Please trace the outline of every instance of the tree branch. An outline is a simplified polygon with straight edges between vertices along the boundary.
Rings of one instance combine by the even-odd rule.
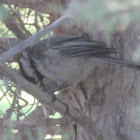
[[[3,122],[3,126],[1,127],[5,128],[9,128],[9,123],[10,125],[10,127],[16,129],[19,127],[28,128],[30,128],[42,126],[56,126],[57,124],[68,125],[61,122],[63,121],[60,119],[50,119],[50,118],[46,120],[44,119],[37,121],[39,120],[29,121],[19,121],[11,120],[7,120]]]
[[[1,55],[0,56],[0,63],[7,61],[8,59],[13,57],[17,54],[21,52],[26,48],[28,47],[32,47],[34,45],[39,42],[40,38],[46,34],[49,33],[61,24],[66,21],[69,17],[64,15],[64,16],[61,17],[54,22],[50,25],[49,25],[42,30],[38,32],[34,35],[30,37],[24,41],[18,44],[14,47],[13,47],[9,50]]]
[[[27,37],[26,34],[24,34],[23,30],[14,23],[17,21],[16,17],[11,14],[2,4],[1,6],[1,11],[0,12],[3,14],[0,14],[0,20],[5,24],[7,28],[13,32],[17,38],[21,39],[25,39]],[[4,18],[7,17],[9,18]]]
[[[68,3],[71,1],[69,0],[58,0],[60,1],[56,0],[46,0],[38,1],[40,0],[33,1],[29,1],[13,0],[9,0],[11,1],[5,0],[1,0],[1,3],[6,4],[16,5],[17,7],[22,8],[29,8],[33,10],[36,10],[43,13],[50,14],[62,14],[67,6],[67,2]],[[57,4],[57,8],[53,8],[56,7]]]
[[[6,76],[12,77],[16,84],[19,84],[19,82],[22,86],[23,90],[27,91],[29,93],[39,100],[41,103],[45,104],[50,107],[64,114],[68,111],[68,113],[67,115],[82,126],[87,130],[93,134],[95,136],[101,136],[102,134],[100,130],[98,129],[96,125],[91,119],[87,117],[83,114],[77,110],[69,106],[65,103],[63,102],[59,99],[56,99],[52,104],[53,98],[53,97],[46,93],[43,93],[40,88],[35,85],[34,85],[30,83],[20,76],[19,75],[16,70],[14,70],[10,68],[4,64],[2,64],[0,69],[3,74],[7,74]]]

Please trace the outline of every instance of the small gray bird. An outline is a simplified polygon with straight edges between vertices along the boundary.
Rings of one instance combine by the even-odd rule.
[[[117,49],[106,47],[108,46],[104,43],[81,37],[78,37],[66,35],[58,35],[41,41],[30,49],[26,50],[20,55],[19,59],[19,63],[21,72],[26,79],[31,82],[36,84],[43,80],[44,77],[51,78],[49,79],[54,80],[61,84],[65,82],[67,82],[70,84],[75,84],[80,82],[81,81],[86,79],[92,73],[95,66],[94,67],[94,63],[95,65],[97,58],[99,62],[99,59],[110,62],[122,65],[122,66],[138,70],[140,70],[140,65],[134,62],[132,62],[124,60],[117,58],[111,57],[110,54],[118,52],[115,50]]]

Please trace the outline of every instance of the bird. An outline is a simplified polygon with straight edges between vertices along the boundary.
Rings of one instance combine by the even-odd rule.
[[[25,49],[19,57],[18,60],[20,68],[20,70],[24,78],[30,82],[34,84],[36,84],[41,83],[41,82],[44,78],[48,78],[55,81],[59,84],[68,83],[69,85],[76,84],[84,80],[89,77],[92,73],[94,69],[94,63],[96,63],[96,60],[100,60],[105,61],[112,63],[121,65],[121,66],[133,69],[140,70],[140,65],[135,62],[130,61],[110,56],[113,54],[118,53],[116,48],[111,48],[105,43],[100,41],[96,41],[88,38],[69,35],[56,35],[43,40],[42,40],[38,43],[32,47],[30,48]]]

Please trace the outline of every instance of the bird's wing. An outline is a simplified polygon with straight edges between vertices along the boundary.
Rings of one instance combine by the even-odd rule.
[[[140,70],[140,64],[139,64],[135,62],[125,60],[117,58],[116,58],[109,56],[109,54],[114,53],[115,53],[118,51],[114,48],[110,48],[106,47],[106,44],[101,42],[96,41],[83,38],[82,38],[78,37],[80,38],[75,38],[65,41],[61,40],[58,45],[51,47],[54,49],[59,50],[59,54],[63,55],[64,56],[69,56],[73,57],[84,56],[95,57],[103,60],[106,61],[113,63],[122,65],[123,67],[127,67],[133,69]]]
[[[62,40],[58,43],[54,44],[51,49],[53,49],[58,50],[61,55],[66,56],[70,56],[74,57],[79,56],[88,56],[88,55],[93,57],[94,56],[98,56],[107,55],[111,53],[115,53],[117,51],[113,48],[107,48],[105,43],[100,42],[88,39],[78,37],[72,38],[70,38],[66,40]]]
[[[64,35],[60,35],[52,37],[51,37],[47,39],[43,40],[37,44],[33,47],[32,55],[34,55],[34,54],[38,57],[44,53],[49,48],[50,50],[49,55],[50,56],[54,55],[51,53],[50,52],[55,52],[55,54],[58,50],[59,54],[59,55],[66,56],[74,57],[83,56],[95,57],[103,60],[106,61],[122,65],[122,66],[134,69],[140,70],[140,65],[134,62],[129,61],[120,59],[119,58],[115,58],[108,56],[109,54],[117,52],[115,48],[109,48],[105,46],[108,46],[104,43],[88,39],[79,37]]]
[[[38,43],[35,45],[29,50],[27,51],[30,51],[30,55],[33,55],[31,56],[36,58],[40,57],[46,50],[51,48],[52,50],[53,46],[57,46],[59,48],[61,47],[63,43],[70,42],[77,40],[79,37],[72,36],[66,35],[58,35],[56,36],[47,38],[47,39],[42,40]]]

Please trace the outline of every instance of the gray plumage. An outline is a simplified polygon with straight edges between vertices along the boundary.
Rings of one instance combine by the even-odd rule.
[[[117,51],[113,48],[108,48],[105,43],[100,42],[80,37],[71,36],[65,35],[57,35],[59,36],[55,36],[48,39],[43,40],[37,44],[31,49],[28,49],[27,53],[28,54],[24,53],[19,57],[19,61],[22,68],[22,72],[26,73],[25,79],[26,78],[27,79],[26,75],[27,76],[34,78],[35,78],[36,84],[41,78],[40,79],[39,77],[46,77],[56,81],[60,83],[67,82],[71,84],[75,84],[81,81],[86,79],[92,72],[94,68],[94,63],[96,63],[96,60],[99,59],[110,62],[122,65],[122,66],[130,68],[139,70],[140,69],[140,65],[136,63],[116,58],[111,57],[110,54],[115,53]],[[24,59],[29,64],[25,66],[25,63],[23,63],[23,58],[25,57],[28,59]],[[35,73],[40,75],[38,78],[35,75],[34,77]],[[27,69],[28,65],[30,68]],[[21,60],[22,57],[22,62]]]

